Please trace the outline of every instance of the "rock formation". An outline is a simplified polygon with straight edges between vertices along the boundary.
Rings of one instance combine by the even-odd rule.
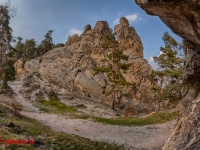
[[[94,71],[95,70],[91,69],[105,64],[101,61],[105,56],[108,52],[102,49],[101,45],[104,36],[109,29],[108,23],[105,21],[98,21],[92,30],[91,25],[88,25],[84,28],[84,32],[79,36],[76,34],[69,38],[65,46],[66,47],[56,48],[44,54],[43,56],[26,62],[24,68],[27,73],[34,72],[39,72],[39,73],[43,79],[47,80],[51,83],[59,86],[66,89],[71,92],[75,92],[94,99],[100,100],[109,105],[110,105],[111,101],[111,97],[107,97],[104,93],[110,88],[110,85],[105,83],[104,79],[107,77],[103,74],[99,74],[94,76]],[[153,107],[152,100],[153,102],[153,95],[150,90],[151,82],[149,76],[153,70],[146,60],[143,59],[143,46],[141,41],[134,28],[129,26],[128,20],[122,17],[120,20],[120,24],[115,27],[115,30],[120,47],[123,51],[123,53],[129,56],[129,60],[127,62],[132,64],[129,70],[125,74],[125,78],[130,82],[136,82],[136,87],[130,90],[131,98],[126,98],[125,96],[119,95],[118,97],[124,104],[128,103],[135,107],[138,112],[147,112],[152,111]]]
[[[116,25],[114,29],[115,29],[115,30],[120,47],[120,49],[125,50],[130,50],[136,54],[140,57],[143,58],[143,45],[140,43],[142,43],[134,28],[133,27],[129,27],[129,24],[127,19],[125,18],[121,18],[120,20],[120,24]]]
[[[182,105],[187,109],[182,115],[179,119],[174,130],[165,146],[164,146],[163,150],[200,150],[200,135],[199,130],[200,126],[199,121],[200,123],[200,103],[199,101],[200,97],[198,96],[200,92],[200,0],[170,0],[166,1],[162,0],[136,0],[136,3],[150,15],[155,15],[159,17],[168,27],[172,29],[172,31],[182,37],[185,41],[185,47],[184,49],[186,57],[185,62],[184,76],[185,80],[185,85],[183,88],[183,95],[184,97],[181,102],[179,106]]]

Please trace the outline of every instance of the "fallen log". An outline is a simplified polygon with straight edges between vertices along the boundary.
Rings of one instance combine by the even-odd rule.
[[[157,113],[158,112],[152,112],[144,116],[140,117],[140,119],[143,119],[153,115]]]

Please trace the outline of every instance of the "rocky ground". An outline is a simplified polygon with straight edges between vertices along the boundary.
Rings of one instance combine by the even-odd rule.
[[[24,99],[19,92],[20,87],[23,84],[19,81],[16,81],[9,83],[13,89],[15,93],[13,98],[4,97],[1,95],[0,99],[6,102],[15,102],[19,103],[22,107],[23,111],[20,113],[28,117],[33,118],[46,125],[51,127],[54,131],[61,131],[65,133],[74,134],[79,136],[88,138],[92,140],[102,141],[106,141],[110,143],[116,143],[120,145],[124,144],[128,148],[132,149],[145,150],[159,150],[164,144],[167,140],[173,127],[174,127],[175,121],[169,122],[168,123],[152,125],[139,127],[128,126],[108,125],[92,121],[93,120],[74,118],[70,116],[58,114],[52,114],[42,112],[38,108],[33,106],[31,102]],[[99,103],[98,112],[97,116],[115,117],[116,114],[107,108],[102,106]],[[88,110],[94,105],[88,103]],[[107,116],[105,114],[107,111]]]

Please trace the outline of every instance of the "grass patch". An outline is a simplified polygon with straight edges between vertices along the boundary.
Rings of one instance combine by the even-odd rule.
[[[15,144],[11,144],[7,146],[6,145],[6,150],[38,150],[32,146],[28,144],[21,144],[23,145]]]
[[[141,119],[137,117],[125,117],[106,119],[107,118],[93,117],[94,122],[95,121],[100,122],[107,124],[119,125],[126,126],[141,126],[155,124],[162,123],[173,120],[178,118],[179,114],[175,112],[173,113],[159,112],[161,113],[158,113],[149,117],[142,119]]]
[[[52,134],[51,129],[51,128],[47,126],[43,126],[41,123],[36,120],[23,116],[22,116],[19,118],[17,120],[12,117],[9,116],[4,119],[0,121],[0,125],[4,126],[5,125],[10,122],[13,122],[16,126],[12,128],[9,128],[14,130],[10,130],[8,131],[12,131],[13,134],[20,133],[20,134],[25,132],[29,134],[28,135],[35,137],[35,136],[42,135],[45,133]],[[16,133],[14,129],[18,127],[20,127],[19,131],[17,132]]]
[[[53,150],[62,150],[67,149],[72,150],[70,149],[77,150],[122,150],[124,149],[123,146],[119,146],[114,144],[109,144],[106,142],[92,141],[86,138],[83,138],[75,135],[59,134],[61,135],[57,135],[54,140],[51,140],[49,144],[55,149]]]
[[[42,99],[38,102],[40,103],[35,105],[38,107],[39,107],[40,110],[48,113],[54,112],[52,113],[60,113],[62,114],[67,112],[72,113],[77,111],[78,110],[74,107],[72,106],[68,106],[64,103],[59,101],[61,100],[59,98],[55,96],[51,96],[49,100]]]
[[[5,117],[4,119],[0,119],[0,136],[3,140],[10,139],[21,139],[21,135],[25,133],[29,137],[33,138],[35,140],[42,142],[45,147],[44,149],[65,150],[63,149],[74,150],[123,150],[124,148],[123,146],[119,146],[115,144],[110,144],[106,142],[92,141],[89,139],[81,137],[74,135],[66,134],[61,132],[57,132],[53,131],[50,127],[44,125],[37,121],[37,120],[22,116],[17,119],[17,120],[12,117],[8,115],[4,115]],[[39,149],[29,144],[17,145],[12,145],[12,144],[8,146],[7,145],[5,149],[27,149],[32,150]],[[14,123],[15,127],[4,127],[10,122]],[[15,132],[16,128],[21,131]],[[0,144],[0,148],[1,150],[1,146]],[[40,137],[39,139],[37,138]]]

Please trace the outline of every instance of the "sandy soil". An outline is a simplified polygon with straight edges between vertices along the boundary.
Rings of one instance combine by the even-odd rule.
[[[90,120],[77,119],[73,119],[68,116],[65,116],[57,114],[49,114],[41,112],[28,101],[23,98],[18,91],[22,83],[16,81],[9,84],[14,89],[15,95],[14,97],[17,102],[23,106],[23,110],[22,114],[31,118],[33,118],[41,122],[46,125],[50,126],[53,130],[65,132],[66,133],[79,135],[79,136],[88,138],[92,140],[102,141],[106,141],[110,143],[124,144],[128,147],[132,149],[145,150],[160,150],[167,140],[175,124],[175,121],[169,122],[163,124],[159,124],[140,127],[134,127],[111,125],[107,125],[100,123],[94,122]]]

